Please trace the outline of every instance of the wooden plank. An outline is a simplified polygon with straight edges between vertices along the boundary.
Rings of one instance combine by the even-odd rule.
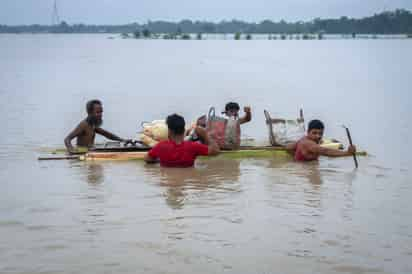
[[[255,147],[250,147],[249,149],[244,147],[240,150],[229,150],[223,151],[215,157],[221,156],[231,158],[240,158],[259,157],[257,158],[265,157],[269,157],[277,154],[280,155],[289,155],[285,149],[280,149],[276,147],[268,147],[264,149]],[[90,161],[107,160],[142,160],[147,152],[138,151],[140,152],[90,152],[80,158],[82,160]],[[209,158],[208,155],[204,157]]]
[[[221,151],[221,153],[215,157],[221,157],[232,159],[255,158],[263,158],[292,156],[285,149],[281,149],[277,147],[269,147],[265,149],[249,149],[226,151]],[[80,160],[90,161],[119,160],[143,160],[146,152],[138,151],[140,152],[90,152],[80,157]],[[366,152],[357,152],[357,155],[366,156]],[[212,159],[214,157],[204,156],[200,157],[203,158],[208,158]]]
[[[80,156],[78,155],[68,155],[64,156],[52,156],[38,157],[39,162],[40,161],[51,160],[79,160],[80,158]]]

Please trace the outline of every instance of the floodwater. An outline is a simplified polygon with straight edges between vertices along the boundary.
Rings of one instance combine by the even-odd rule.
[[[408,273],[412,273],[412,181],[411,124],[412,40],[239,41],[227,40],[183,41],[107,39],[107,35],[0,35],[0,273]],[[341,124],[350,126],[355,144],[371,156],[359,158],[360,168],[354,171],[352,158],[336,159],[321,158],[318,163],[302,164],[283,158],[230,160],[219,158],[198,161],[193,169],[168,169],[147,165],[140,161],[120,162],[36,161],[46,149],[62,147],[64,136],[85,116],[84,105],[91,98],[100,98],[104,104],[104,127],[124,137],[135,138],[142,121],[160,119],[173,112],[181,113],[190,121],[213,105],[220,110],[228,100],[253,107],[253,121],[241,127],[244,137],[253,137],[259,144],[268,140],[263,111],[268,109],[273,116],[295,118],[300,107],[304,108],[306,121],[318,117],[326,122],[326,135],[348,142]]]

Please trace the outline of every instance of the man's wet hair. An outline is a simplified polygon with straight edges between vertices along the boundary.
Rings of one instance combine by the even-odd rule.
[[[322,129],[324,129],[324,125],[322,121],[315,119],[316,120],[311,120],[308,125],[308,132],[314,129],[324,130]]]
[[[172,114],[167,117],[166,122],[169,130],[171,130],[171,132],[177,135],[179,135],[184,134],[185,130],[185,121],[183,117],[177,114]]]
[[[226,104],[225,109],[226,112],[230,110],[234,110],[239,111],[240,109],[240,107],[238,103],[234,102],[230,102]]]
[[[96,105],[102,105],[102,102],[100,100],[94,99],[95,100],[91,100],[87,102],[86,106],[86,110],[88,114],[91,114],[93,112],[95,104]]]

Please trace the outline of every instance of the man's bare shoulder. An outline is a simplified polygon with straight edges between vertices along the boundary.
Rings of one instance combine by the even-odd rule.
[[[308,138],[305,138],[300,141],[300,142],[302,146],[307,147],[316,147],[320,145],[318,144],[317,143],[313,141]]]
[[[94,130],[86,120],[83,120],[80,122],[79,123],[75,129],[75,131],[79,134],[86,131],[92,131]]]
[[[86,119],[85,119],[81,121],[78,125],[79,128],[86,129],[92,129],[92,128],[89,123],[88,123]]]

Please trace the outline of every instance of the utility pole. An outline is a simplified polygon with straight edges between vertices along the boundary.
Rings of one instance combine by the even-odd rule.
[[[58,25],[60,24],[60,20],[58,10],[57,0],[54,0],[53,10],[52,12],[52,16],[51,21],[52,19],[52,25]]]

